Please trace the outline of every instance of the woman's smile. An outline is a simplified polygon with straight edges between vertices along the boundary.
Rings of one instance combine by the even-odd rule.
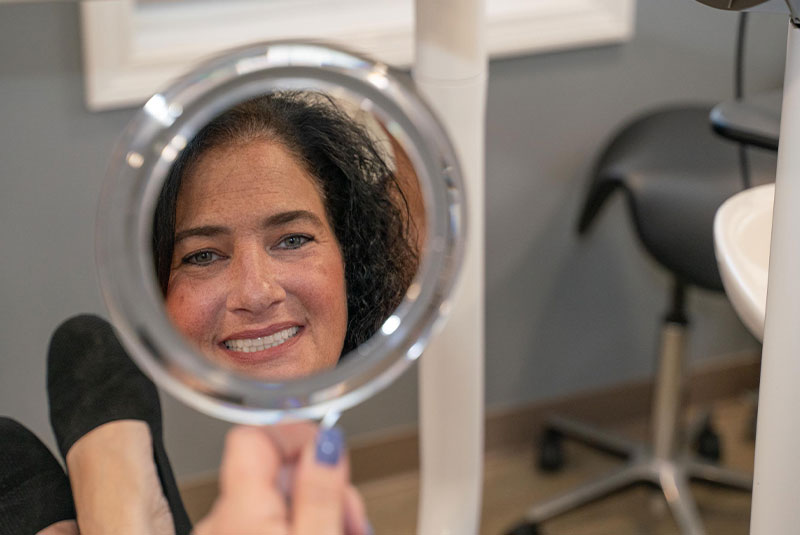
[[[244,370],[255,371],[269,363],[273,366],[291,365],[290,360],[303,353],[302,349],[296,349],[295,345],[304,343],[302,327],[294,326],[277,331],[272,335],[251,337],[240,337],[226,340],[218,345],[225,354],[225,359],[229,362],[238,364]],[[283,365],[284,359],[288,363]]]
[[[293,326],[288,328],[279,330],[273,334],[263,336],[249,337],[245,337],[239,334],[237,338],[228,339],[222,342],[223,346],[230,351],[249,353],[260,351],[282,345],[289,340],[297,336],[300,330],[300,326]]]

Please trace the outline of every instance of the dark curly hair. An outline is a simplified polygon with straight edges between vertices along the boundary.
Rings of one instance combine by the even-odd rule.
[[[161,192],[154,217],[153,246],[156,273],[162,292],[166,295],[173,254],[177,197],[182,179],[191,173],[194,165],[204,153],[214,148],[262,140],[277,141],[301,162],[319,186],[327,214],[343,256],[347,298],[348,319],[343,354],[367,340],[399,305],[416,271],[418,260],[417,246],[411,236],[414,228],[405,195],[367,130],[342,111],[331,97],[321,93],[304,91],[280,91],[248,100],[228,110],[201,129],[181,153],[172,167]]]

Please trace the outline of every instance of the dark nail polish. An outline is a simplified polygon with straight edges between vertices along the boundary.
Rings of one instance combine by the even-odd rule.
[[[332,466],[337,464],[344,446],[343,433],[336,427],[327,429],[321,429],[317,437],[316,446],[316,458],[318,462]]]

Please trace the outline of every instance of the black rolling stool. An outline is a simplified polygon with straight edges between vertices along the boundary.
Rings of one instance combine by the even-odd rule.
[[[662,324],[660,353],[652,407],[652,444],[642,444],[572,421],[557,417],[549,418],[543,438],[540,462],[544,468],[556,468],[560,462],[562,437],[572,438],[628,459],[627,463],[605,476],[530,508],[523,523],[510,530],[509,535],[536,534],[541,522],[631,485],[643,483],[661,488],[682,534],[699,535],[705,532],[688,484],[690,478],[750,491],[752,484],[751,477],[724,468],[695,456],[682,438],[681,397],[683,381],[685,339],[688,322],[685,309],[685,294],[688,286],[693,285],[712,290],[723,290],[715,259],[713,240],[713,217],[723,201],[742,189],[738,146],[714,134],[709,123],[710,106],[682,106],[649,113],[633,121],[619,131],[599,158],[579,223],[579,233],[586,233],[610,195],[618,189],[624,191],[638,236],[647,251],[673,275],[672,300]],[[775,157],[760,157],[751,161],[750,178],[752,185],[774,181]]]

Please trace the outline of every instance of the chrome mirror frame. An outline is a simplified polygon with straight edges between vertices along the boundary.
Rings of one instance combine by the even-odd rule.
[[[286,418],[321,418],[330,411],[338,412],[357,404],[387,386],[420,356],[433,330],[443,321],[463,256],[467,215],[464,185],[456,155],[443,128],[404,73],[340,48],[306,42],[273,42],[238,49],[206,63],[149,100],[128,124],[112,156],[101,196],[96,225],[96,257],[102,291],[111,319],[133,359],[154,381],[183,402],[210,415],[237,423],[266,424]],[[173,162],[202,126],[229,107],[260,94],[283,89],[316,90],[354,102],[374,115],[405,149],[420,181],[425,207],[427,233],[418,272],[398,309],[367,342],[342,358],[342,362],[333,370],[283,383],[264,382],[215,367],[189,346],[168,321],[154,272],[151,245],[153,215],[159,193]]]

